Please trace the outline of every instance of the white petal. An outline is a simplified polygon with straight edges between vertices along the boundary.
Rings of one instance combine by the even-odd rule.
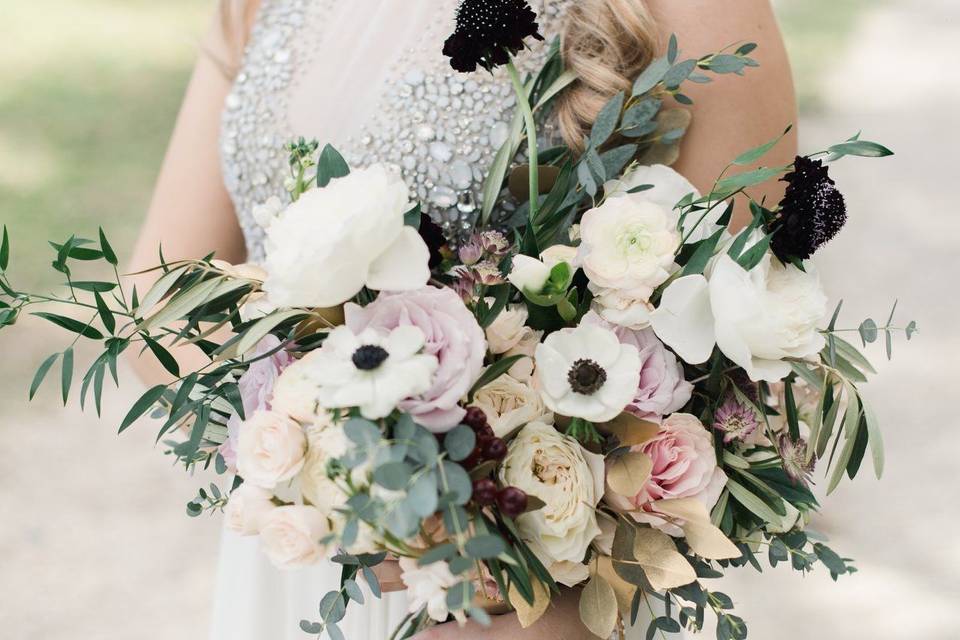
[[[716,341],[708,284],[707,279],[700,275],[693,275],[680,278],[669,285],[663,294],[659,306],[651,315],[651,324],[658,337],[669,346],[685,361],[691,364],[702,364],[709,359]]]
[[[408,226],[404,226],[397,238],[385,251],[371,263],[366,283],[371,289],[382,291],[408,291],[417,289],[426,285],[430,278],[429,261],[430,256],[428,248],[416,230]]]
[[[565,360],[556,350],[545,344],[541,344],[536,347],[535,356],[536,369],[535,374],[546,395],[558,398],[571,391],[567,379],[567,375],[572,363]]]
[[[423,347],[425,343],[425,337],[423,331],[418,327],[411,325],[401,325],[392,331],[386,341],[385,347],[390,355],[398,359],[405,359],[419,352]]]

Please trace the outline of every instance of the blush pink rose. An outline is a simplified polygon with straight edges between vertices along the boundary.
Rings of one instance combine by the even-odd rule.
[[[608,489],[605,501],[617,510],[629,511],[637,521],[647,523],[671,535],[678,536],[683,534],[681,528],[670,523],[656,515],[655,501],[664,499],[694,498],[702,502],[708,511],[715,505],[725,485],[727,477],[717,463],[712,435],[694,415],[679,413],[670,416],[664,420],[657,435],[646,443],[633,447],[634,451],[643,452],[651,458],[653,467],[650,478],[634,497],[619,496]]]
[[[659,423],[664,417],[683,408],[692,396],[693,385],[685,379],[683,368],[675,355],[664,346],[651,329],[635,330],[613,324],[603,320],[595,311],[590,311],[583,319],[583,323],[602,326],[613,331],[618,337],[621,343],[635,346],[640,354],[641,369],[640,382],[634,399],[626,410],[642,419]]]
[[[411,325],[420,328],[426,337],[425,353],[436,356],[440,366],[434,376],[432,387],[422,395],[402,401],[397,408],[412,416],[419,424],[436,433],[446,432],[460,423],[466,413],[459,403],[482,373],[486,347],[484,332],[458,295],[452,289],[429,287],[410,292],[381,294],[375,301],[365,307],[354,304],[345,305],[346,325],[357,334],[369,327],[390,330],[401,325]]]
[[[284,369],[295,360],[285,349],[281,349],[281,341],[274,336],[269,335],[262,339],[248,357],[249,360],[255,360],[237,382],[245,414],[248,418],[258,411],[269,410],[274,384]],[[220,448],[220,453],[230,469],[236,468],[236,449],[241,421],[239,415],[233,414],[228,421],[228,438]]]

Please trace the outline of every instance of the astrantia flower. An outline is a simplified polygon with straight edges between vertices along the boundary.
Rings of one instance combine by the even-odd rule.
[[[822,161],[803,157],[796,157],[793,170],[782,179],[788,183],[785,196],[780,204],[781,214],[770,226],[769,231],[773,234],[771,245],[773,251],[781,261],[788,262],[794,259],[806,260],[820,247],[833,238],[845,224],[847,218],[844,198],[835,185]]]
[[[806,459],[808,445],[803,439],[794,442],[788,434],[783,433],[778,440],[777,448],[781,457],[784,469],[790,478],[795,482],[805,484],[814,467],[814,461],[812,457],[809,463]]]
[[[322,348],[308,355],[311,375],[319,386],[318,399],[321,406],[332,408],[358,407],[365,418],[378,419],[389,415],[402,400],[423,393],[429,389],[438,366],[437,357],[420,353],[424,347],[426,339],[423,332],[415,326],[400,326],[390,331],[367,329],[355,335],[348,327],[342,326],[334,330],[324,342]]]
[[[543,40],[534,12],[525,0],[463,0],[457,11],[455,32],[445,41],[442,54],[451,58],[451,65],[455,71],[472,72],[480,66],[488,70],[509,63],[509,56],[521,50],[527,37]]]
[[[723,438],[725,443],[729,443],[735,440],[745,442],[756,432],[759,426],[756,413],[752,408],[746,406],[735,398],[731,397],[724,402],[715,413],[713,427],[724,434]]]
[[[599,326],[582,325],[574,329],[564,329],[550,335],[537,348],[535,354],[536,370],[535,375],[544,401],[548,408],[563,416],[582,418],[594,422],[603,422],[611,420],[622,412],[633,400],[640,381],[640,357],[636,347],[629,344],[622,344],[615,333]]]

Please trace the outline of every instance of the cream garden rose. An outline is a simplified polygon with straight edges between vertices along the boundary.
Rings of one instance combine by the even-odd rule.
[[[224,510],[226,525],[229,529],[243,536],[257,535],[260,531],[263,520],[275,507],[272,501],[272,496],[271,492],[250,483],[244,483],[230,494],[229,500]]]
[[[538,421],[553,424],[553,414],[545,405],[539,393],[528,384],[505,373],[491,383],[483,387],[475,394],[473,404],[483,410],[491,427],[497,437],[503,437],[518,428],[530,422]]]
[[[329,478],[327,471],[328,464],[331,460],[344,456],[350,448],[350,443],[341,425],[335,422],[327,411],[322,411],[315,422],[304,429],[307,440],[307,453],[303,467],[298,477],[300,489],[305,499],[327,517],[331,516],[336,508],[343,505],[348,497],[336,482]]]
[[[285,415],[274,411],[259,411],[242,424],[239,432],[237,456],[237,470],[246,482],[268,489],[293,478],[298,474],[303,466],[306,449],[306,438],[300,425]]]
[[[315,564],[326,558],[329,550],[319,542],[330,533],[328,520],[316,508],[308,506],[293,505],[280,507],[273,510],[264,518],[260,534],[261,543],[266,554],[275,566],[282,569],[298,568]]]
[[[526,305],[520,304],[513,304],[505,307],[488,327],[485,332],[490,353],[495,354],[502,354],[514,348],[523,338],[526,332],[530,331],[526,324],[529,315]],[[488,304],[492,304],[493,298],[487,298]]]
[[[604,488],[604,457],[583,449],[575,439],[560,433],[554,427],[542,422],[532,422],[523,428],[511,442],[499,472],[501,482],[505,485],[514,486],[545,502],[544,508],[519,515],[517,525],[525,542],[549,570],[556,564],[560,565],[550,572],[557,580],[579,577],[568,563],[581,563],[591,542],[601,531],[597,521],[596,506],[602,497]],[[573,580],[569,587],[580,581]]]

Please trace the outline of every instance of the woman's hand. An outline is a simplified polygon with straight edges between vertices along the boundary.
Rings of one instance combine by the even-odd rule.
[[[596,640],[596,636],[590,633],[581,623],[579,613],[579,590],[564,589],[541,618],[527,629],[522,629],[515,613],[493,617],[490,627],[484,627],[471,621],[464,628],[453,622],[430,628],[414,636],[413,640],[569,640]]]

